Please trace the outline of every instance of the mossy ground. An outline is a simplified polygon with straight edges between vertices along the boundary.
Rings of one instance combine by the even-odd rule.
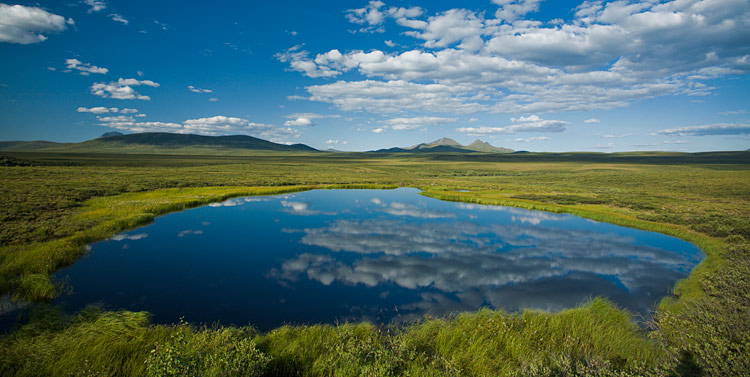
[[[574,214],[598,220],[670,234],[700,245],[708,257],[675,291],[678,295],[663,301],[648,331],[640,328],[623,312],[601,298],[561,313],[483,311],[444,318],[432,318],[401,327],[356,324],[283,327],[261,335],[251,328],[209,327],[188,324],[152,325],[146,313],[110,312],[92,309],[68,317],[44,304],[36,305],[26,324],[0,339],[0,375],[301,375],[310,376],[399,375],[466,375],[470,376],[525,375],[738,375],[750,367],[750,293],[748,245],[750,230],[750,164],[690,164],[657,156],[645,163],[562,160],[558,161],[462,161],[460,156],[376,157],[355,155],[211,157],[15,154],[13,166],[0,167],[0,192],[6,200],[0,203],[0,288],[19,299],[43,301],[57,294],[49,274],[82,256],[86,244],[152,221],[154,216],[236,196],[272,194],[314,188],[388,188],[406,186],[423,188],[425,195],[442,199],[514,206]]]

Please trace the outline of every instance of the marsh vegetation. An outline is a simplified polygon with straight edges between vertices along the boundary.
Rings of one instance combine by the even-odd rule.
[[[169,325],[152,324],[147,313],[102,311],[93,307],[69,316],[42,303],[31,306],[22,326],[0,339],[0,374],[15,375],[305,375],[738,375],[750,368],[750,293],[748,245],[750,234],[750,174],[746,152],[706,161],[670,160],[669,156],[647,156],[643,161],[582,158],[503,159],[438,155],[386,156],[336,154],[251,156],[231,158],[182,156],[39,154],[14,152],[0,171],[2,179],[0,273],[1,290],[17,300],[43,302],[59,293],[49,275],[80,258],[87,244],[152,221],[161,214],[240,196],[271,194],[319,188],[372,188],[417,187],[433,198],[571,213],[588,218],[673,235],[699,245],[708,256],[675,290],[675,296],[662,301],[650,326],[644,330],[612,303],[599,299],[559,313],[483,311],[440,318],[426,318],[410,325],[390,326],[359,324],[287,326],[261,333],[251,327],[223,327],[181,323]]]

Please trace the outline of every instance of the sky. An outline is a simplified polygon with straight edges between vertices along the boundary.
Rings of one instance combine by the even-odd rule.
[[[0,140],[84,141],[108,132],[167,132],[218,135],[245,134],[281,143],[303,143],[319,149],[358,151],[409,146],[445,137],[467,144],[478,138],[497,146],[530,151],[697,151],[748,150],[750,143],[750,0],[598,1],[526,0],[257,1],[45,0],[0,4]]]

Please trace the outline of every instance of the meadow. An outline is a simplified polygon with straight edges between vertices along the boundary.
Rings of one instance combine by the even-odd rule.
[[[740,375],[750,368],[750,174],[750,152],[703,154],[449,154],[393,155],[335,153],[262,153],[246,156],[196,156],[4,152],[0,162],[0,286],[6,301],[30,303],[23,325],[0,338],[0,375],[133,375],[386,376],[390,375],[499,376],[649,375],[662,376]],[[84,255],[87,244],[147,223],[159,215],[239,196],[272,194],[319,188],[391,188],[407,186],[421,188],[424,195],[446,200],[502,205],[569,213],[606,222],[669,234],[699,245],[708,257],[658,305],[652,319],[642,327],[624,311],[601,298],[558,313],[531,312],[509,313],[484,309],[443,318],[426,318],[413,324],[378,326],[366,323],[282,327],[262,334],[252,328],[190,323],[152,324],[147,313],[114,312],[92,307],[70,316],[44,302],[60,294],[60,285],[48,276]]]

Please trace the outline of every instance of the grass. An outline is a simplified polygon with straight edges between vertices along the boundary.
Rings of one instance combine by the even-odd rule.
[[[597,220],[669,234],[699,244],[708,256],[675,290],[678,295],[663,301],[648,332],[635,325],[627,314],[602,299],[560,313],[483,311],[444,318],[432,318],[402,327],[356,324],[283,327],[261,335],[251,328],[205,327],[187,324],[151,325],[146,313],[108,312],[92,309],[68,317],[40,303],[24,326],[0,338],[0,375],[243,375],[303,375],[307,376],[404,375],[739,375],[749,367],[750,269],[747,241],[750,237],[750,168],[744,154],[699,156],[693,155],[561,156],[558,162],[547,156],[436,155],[402,156],[327,154],[303,156],[272,154],[240,157],[25,153],[15,152],[6,157],[0,171],[0,191],[7,200],[0,202],[0,283],[2,290],[18,299],[44,301],[58,292],[48,275],[83,255],[86,244],[152,221],[154,216],[236,196],[270,194],[317,188],[389,188],[407,186],[422,188],[427,197],[570,213]]]

